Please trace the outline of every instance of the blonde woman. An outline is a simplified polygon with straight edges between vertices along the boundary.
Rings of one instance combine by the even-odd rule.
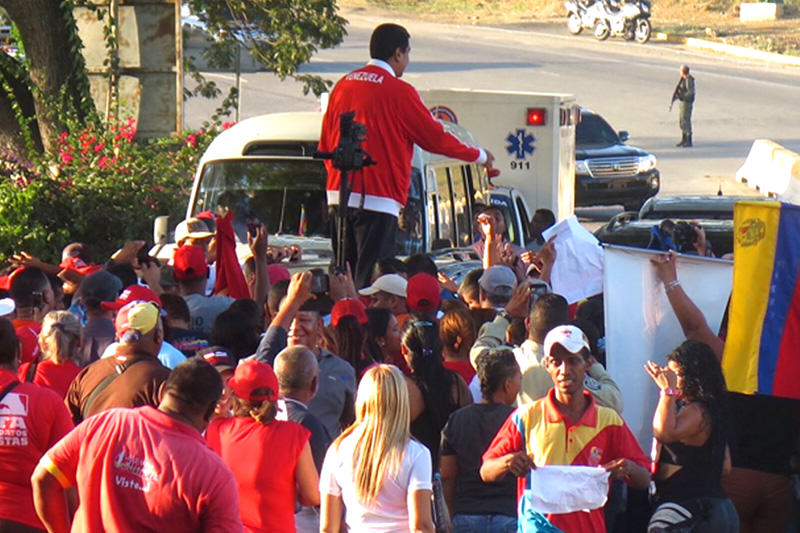
[[[396,366],[380,364],[372,367],[366,371],[359,385],[356,403],[356,421],[336,439],[329,449],[323,464],[320,480],[320,491],[322,495],[321,531],[325,533],[338,533],[344,529],[341,524],[344,509],[346,511],[346,525],[350,531],[367,532],[394,532],[405,531],[433,533],[434,529],[431,511],[432,468],[429,450],[410,436],[410,410],[407,386],[402,374]]]
[[[64,398],[71,382],[81,370],[77,364],[81,342],[81,329],[79,321],[73,314],[67,311],[50,311],[44,318],[38,340],[41,353],[37,360],[20,365],[18,372],[18,380],[26,382],[30,382],[50,388]]]

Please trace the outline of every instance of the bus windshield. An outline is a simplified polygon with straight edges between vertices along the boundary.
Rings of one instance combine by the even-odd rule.
[[[288,159],[260,159],[215,161],[204,166],[193,214],[206,210],[219,213],[226,208],[234,212],[234,229],[240,241],[246,242],[247,222],[258,221],[265,224],[269,234],[330,237],[330,229],[325,191],[326,174],[323,164],[319,161],[304,158]]]
[[[220,214],[227,209],[234,213],[233,227],[239,242],[247,243],[247,223],[260,222],[265,224],[269,233],[275,235],[330,238],[331,224],[325,189],[326,173],[323,163],[314,159],[298,158],[255,158],[215,161],[205,165],[192,211],[193,216],[202,211],[209,211]],[[424,250],[424,213],[421,174],[414,169],[411,176],[408,203],[400,212],[396,240],[396,255],[410,255]]]

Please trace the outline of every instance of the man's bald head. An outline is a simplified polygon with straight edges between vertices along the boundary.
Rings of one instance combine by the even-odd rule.
[[[278,379],[280,390],[280,396],[291,396],[293,392],[304,391],[309,391],[313,393],[318,372],[318,365],[316,356],[310,349],[301,345],[296,345],[285,349],[278,354],[274,362],[274,370]]]

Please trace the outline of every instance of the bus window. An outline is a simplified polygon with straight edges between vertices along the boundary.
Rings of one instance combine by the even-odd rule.
[[[450,246],[454,246],[455,236],[453,205],[447,169],[446,167],[442,166],[435,169],[435,175],[438,192],[437,200],[438,226],[438,240],[445,240],[450,241]]]
[[[425,248],[424,235],[424,212],[422,190],[422,176],[418,169],[412,167],[407,203],[400,211],[398,215],[398,227],[395,251],[395,255],[411,255],[422,252]]]
[[[506,231],[504,234],[504,238],[510,242],[519,244],[518,236],[516,232],[516,222],[514,218],[513,205],[511,200],[508,196],[495,195],[491,195],[491,206],[500,210],[506,225]]]
[[[452,198],[454,209],[456,228],[455,235],[457,246],[462,247],[469,246],[472,242],[472,238],[471,231],[472,227],[469,206],[469,197],[463,172],[464,166],[454,166],[449,169],[452,189]]]

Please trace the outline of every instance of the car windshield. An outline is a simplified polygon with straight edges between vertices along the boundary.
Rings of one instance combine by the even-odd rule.
[[[325,191],[326,174],[323,164],[319,161],[298,158],[294,159],[269,159],[218,161],[207,164],[204,168],[193,213],[204,211],[220,212],[226,208],[234,212],[234,230],[240,241],[246,242],[247,223],[253,221],[263,222],[270,234],[289,234],[303,236],[329,236],[328,212]]]
[[[581,120],[577,126],[576,135],[576,143],[578,146],[585,145],[602,145],[606,146],[621,143],[617,134],[605,120],[598,115],[584,112],[581,116]]]

